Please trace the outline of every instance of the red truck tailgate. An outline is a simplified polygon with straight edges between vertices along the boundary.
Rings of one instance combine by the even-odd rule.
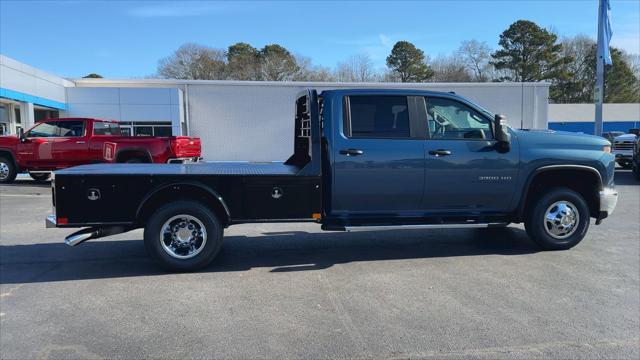
[[[171,138],[170,144],[174,153],[177,158],[196,157],[201,157],[201,142],[200,138],[196,137],[180,136]]]

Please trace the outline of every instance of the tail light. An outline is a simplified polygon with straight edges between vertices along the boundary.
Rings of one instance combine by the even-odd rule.
[[[200,138],[194,137],[179,136],[171,139],[170,145],[175,157],[179,158],[194,157],[200,157],[201,153],[201,142]]]

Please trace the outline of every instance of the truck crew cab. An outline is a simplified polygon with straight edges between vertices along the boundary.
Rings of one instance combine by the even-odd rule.
[[[502,116],[492,114],[465,98],[449,93],[408,90],[329,90],[319,94],[309,89],[295,98],[294,152],[285,163],[213,163],[150,165],[144,164],[88,165],[57,171],[52,185],[55,214],[47,218],[48,227],[87,227],[67,237],[65,243],[73,246],[90,239],[144,227],[144,242],[149,255],[168,270],[193,271],[210,263],[221,249],[224,228],[238,223],[308,221],[320,223],[323,230],[346,231],[411,229],[503,227],[511,223],[524,222],[529,236],[545,250],[569,249],[585,238],[591,217],[598,224],[614,210],[618,198],[614,183],[614,158],[608,141],[599,137],[558,132],[517,130],[507,127]]]
[[[39,181],[47,180],[53,170],[79,165],[104,162],[133,163],[156,163],[198,161],[201,151],[200,138],[180,136],[155,137],[145,136],[123,136],[118,122],[86,118],[60,118],[45,120],[37,123],[30,129],[15,136],[0,136],[0,184],[13,182],[19,172],[28,172],[33,179]]]

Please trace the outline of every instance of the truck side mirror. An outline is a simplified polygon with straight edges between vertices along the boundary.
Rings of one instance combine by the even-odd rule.
[[[628,132],[631,134],[633,134],[637,136],[640,136],[640,128],[632,128],[631,130],[630,128]]]
[[[21,142],[25,142],[26,140],[25,134],[23,129],[21,127],[18,132],[18,136]]]
[[[496,149],[500,152],[506,152],[510,151],[510,134],[506,122],[506,117],[500,114],[496,114],[494,120],[495,140],[497,140]]]

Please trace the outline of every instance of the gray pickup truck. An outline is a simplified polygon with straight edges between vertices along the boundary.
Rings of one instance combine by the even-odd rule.
[[[194,270],[210,264],[221,248],[224,228],[238,223],[308,221],[320,223],[325,231],[365,231],[406,229],[502,227],[523,221],[529,236],[545,250],[568,249],[579,243],[586,234],[592,217],[597,225],[614,210],[618,198],[614,183],[614,160],[609,141],[599,137],[550,131],[516,130],[507,126],[503,117],[492,113],[457,94],[409,90],[332,90],[319,93],[308,89],[295,98],[294,152],[285,163],[117,164],[80,166],[55,172],[52,190],[55,213],[47,218],[47,226],[85,228],[67,237],[67,245],[143,227],[145,245],[150,256],[167,269],[179,271]]]

